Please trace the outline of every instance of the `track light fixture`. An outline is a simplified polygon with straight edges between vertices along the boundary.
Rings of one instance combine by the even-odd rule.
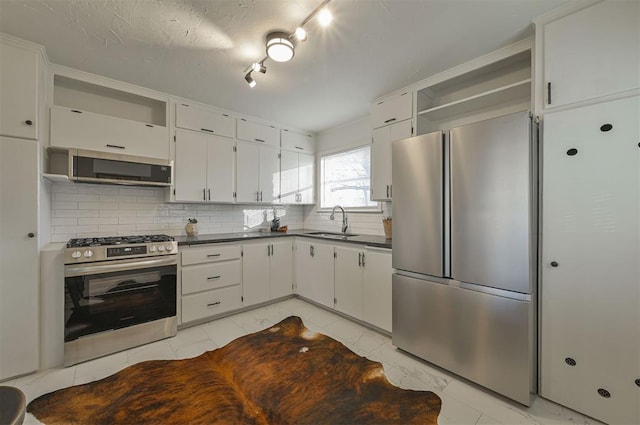
[[[266,54],[268,55],[258,62],[255,62],[245,70],[245,79],[251,88],[255,87],[256,83],[251,74],[254,72],[266,73],[265,60],[270,59],[279,62],[286,62],[292,59],[295,54],[295,41],[304,42],[307,38],[307,33],[304,27],[307,24],[318,14],[318,21],[321,26],[328,26],[333,18],[326,5],[332,0],[324,0],[290,33],[279,31],[273,31],[266,35]]]
[[[255,81],[252,77],[251,75],[252,71],[250,71],[245,75],[245,79],[246,81],[249,85],[252,88],[256,86],[256,82]]]

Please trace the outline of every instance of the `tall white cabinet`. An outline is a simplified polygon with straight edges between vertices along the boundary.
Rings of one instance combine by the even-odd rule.
[[[37,231],[38,227],[38,142],[10,138],[0,137],[0,380],[38,370],[39,360],[39,286],[38,247]]]
[[[279,200],[280,188],[280,165],[279,150],[272,147],[250,142],[238,141],[237,146],[236,165],[237,163],[236,198],[236,202],[247,203],[272,203]]]
[[[640,423],[640,209],[640,2],[620,0],[576,4],[579,10],[565,16],[553,16],[536,22],[543,79],[537,80],[538,106],[543,112],[542,164],[542,252],[540,263],[540,394],[544,397],[608,423],[623,424]]]

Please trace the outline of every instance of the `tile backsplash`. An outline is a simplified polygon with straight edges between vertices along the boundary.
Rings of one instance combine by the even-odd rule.
[[[184,228],[189,218],[197,218],[199,234],[256,231],[263,227],[268,228],[273,217],[274,207],[259,205],[191,204],[165,202],[165,189],[83,184],[53,183],[51,187],[51,242],[65,242],[71,238],[80,237],[106,236],[140,234],[167,234],[173,236],[185,235]],[[302,228],[304,223],[304,208],[300,206],[274,206],[281,225],[287,225],[292,229]]]

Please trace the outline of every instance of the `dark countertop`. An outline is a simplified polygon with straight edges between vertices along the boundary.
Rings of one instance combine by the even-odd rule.
[[[175,238],[179,246],[229,242],[236,242],[244,240],[252,240],[270,238],[296,236],[301,236],[319,239],[330,242],[349,243],[365,245],[375,247],[392,249],[392,240],[382,236],[358,234],[347,238],[341,237],[334,237],[310,234],[324,231],[304,229],[305,230],[291,230],[287,232],[254,232],[236,233],[206,234],[198,235],[193,237],[185,236],[177,236]],[[335,233],[327,231],[323,233]]]

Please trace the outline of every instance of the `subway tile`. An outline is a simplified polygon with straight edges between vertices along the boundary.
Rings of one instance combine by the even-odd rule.
[[[53,217],[99,217],[99,210],[72,210],[54,209],[52,212]]]
[[[61,202],[55,201],[53,202],[52,203],[52,209],[55,210],[73,210],[78,209],[78,202],[60,201]]]
[[[114,210],[119,209],[117,203],[101,202],[78,202],[78,209],[101,210],[109,209]]]
[[[108,225],[99,225],[99,227],[98,231],[101,232],[118,232],[118,234],[122,234],[122,232],[130,232],[135,231],[135,225],[128,224],[126,225],[122,225],[116,224],[110,225],[106,224]]]
[[[68,201],[79,202],[84,201],[91,202],[95,202],[99,201],[99,196],[94,194],[70,193],[55,193],[53,197],[54,201]]]
[[[91,217],[87,218],[79,218],[78,220],[78,224],[82,225],[97,224],[118,224],[118,217]]]
[[[99,230],[97,225],[70,225],[64,226],[53,226],[53,233],[75,233],[77,234],[85,232],[96,232]]]
[[[56,225],[76,225],[81,223],[78,223],[78,219],[75,217],[57,217],[51,219],[51,224],[55,226]]]

